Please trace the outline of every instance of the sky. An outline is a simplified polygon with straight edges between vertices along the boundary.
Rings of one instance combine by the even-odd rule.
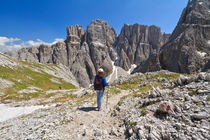
[[[7,51],[12,51],[18,49],[22,47],[32,46],[36,46],[43,43],[52,44],[58,41],[65,40],[66,36],[66,27],[71,25],[75,25],[77,24],[82,25],[85,30],[86,27],[92,20],[99,19],[106,21],[116,30],[117,34],[119,34],[121,29],[125,23],[128,24],[133,24],[137,23],[147,25],[155,25],[161,27],[162,32],[171,33],[175,27],[181,15],[182,11],[186,6],[188,0],[2,0],[0,7],[0,51],[4,52]]]

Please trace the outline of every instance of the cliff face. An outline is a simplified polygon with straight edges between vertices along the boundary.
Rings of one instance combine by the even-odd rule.
[[[117,51],[119,55],[118,65],[125,69],[125,70],[129,70],[130,69],[132,64],[140,65],[143,61],[145,61],[149,58],[151,54],[156,53],[158,52],[161,46],[167,42],[170,35],[166,34],[162,34],[160,28],[155,26],[148,26],[136,24],[132,25],[129,25],[125,24],[121,31],[121,32],[117,40],[115,45]]]
[[[210,61],[210,0],[193,0],[189,1],[187,7],[183,11],[180,19],[177,25],[170,38],[168,43],[161,48],[160,57],[160,61],[162,68],[172,71],[176,72],[187,73],[195,73],[203,70],[207,70],[210,66],[209,67]]]

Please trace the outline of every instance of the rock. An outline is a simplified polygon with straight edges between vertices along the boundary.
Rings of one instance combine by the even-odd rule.
[[[63,104],[56,104],[55,108],[56,107],[58,107],[62,105]]]
[[[102,131],[99,129],[97,128],[93,130],[95,131],[94,136],[102,136]]]
[[[152,134],[154,133],[149,133],[148,138],[148,140],[156,140],[156,137]]]
[[[143,139],[144,132],[141,130],[139,130],[138,133],[139,139]]]
[[[117,131],[115,127],[112,127],[110,134],[113,135],[118,136]]]
[[[187,104],[184,106],[184,110],[189,110],[190,109],[190,105],[188,104]]]
[[[128,131],[128,135],[131,136],[133,135],[133,131],[131,127]]]
[[[189,95],[187,95],[189,94],[185,95],[185,101],[190,101],[191,99]]]
[[[137,65],[139,66],[135,68],[132,72],[132,74],[138,72],[143,72],[141,73],[150,72],[157,71],[161,70],[161,67],[159,61],[159,57],[158,53],[151,53],[147,60],[144,61],[139,64],[141,65]]]
[[[210,93],[210,90],[198,90],[197,93],[200,94],[206,94]]]
[[[86,131],[85,128],[82,134],[82,136],[86,136]]]
[[[210,27],[208,26],[210,22],[210,14],[209,9],[210,1],[203,0],[199,1],[197,0],[193,0],[188,2],[187,6],[183,11],[178,23],[175,29],[170,37],[168,42],[162,47],[161,46],[160,57],[160,63],[163,69],[166,69],[170,71],[182,73],[194,73],[202,71],[204,67],[209,68],[206,65],[209,59],[210,50],[208,49],[209,47],[209,42],[208,44],[209,39]]]
[[[181,74],[177,80],[177,83],[181,86],[185,85],[189,83],[189,78],[185,76],[182,75]]]
[[[175,126],[177,130],[181,130],[181,124],[180,123],[176,123]]]
[[[181,113],[181,110],[179,106],[175,105],[174,107],[176,112]]]
[[[192,114],[190,115],[192,119],[200,120],[208,118],[210,116],[206,113],[201,113],[197,114]]]
[[[207,73],[205,79],[206,81],[210,81],[210,73]]]

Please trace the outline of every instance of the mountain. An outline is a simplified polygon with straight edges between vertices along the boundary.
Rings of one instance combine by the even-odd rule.
[[[80,86],[85,87],[89,86],[89,84],[93,82],[94,75],[99,67],[103,67],[107,75],[114,73],[117,77],[123,74],[121,73],[127,73],[124,71],[131,71],[132,69],[131,65],[134,64],[138,65],[145,60],[149,59],[150,55],[158,51],[161,46],[167,41],[170,35],[166,34],[162,34],[159,27],[153,26],[146,26],[137,24],[131,25],[127,25],[125,24],[118,38],[115,31],[107,22],[100,20],[94,20],[87,27],[87,31],[83,30],[82,26],[76,25],[67,27],[67,36],[65,42],[59,42],[51,46],[42,44],[38,47],[34,47],[24,48],[16,52],[5,53],[19,60],[24,60],[29,62],[33,62],[47,64],[47,63],[58,64],[62,64],[68,67],[77,80]],[[114,62],[118,66],[123,68],[120,73],[113,71],[113,66]],[[117,80],[115,79],[111,78],[113,80]]]
[[[19,60],[23,60],[31,62],[62,64],[68,67],[77,80],[80,86],[85,87],[89,86],[92,82],[98,68],[103,67],[107,75],[113,74],[113,63],[122,68],[126,71],[132,71],[132,73],[141,72],[157,71],[164,69],[174,72],[185,73],[196,73],[202,71],[207,71],[210,67],[210,1],[200,0],[193,0],[188,2],[187,6],[183,11],[180,19],[176,27],[171,35],[162,33],[160,28],[154,25],[150,26],[142,25],[138,24],[130,25],[125,24],[118,37],[115,31],[107,22],[100,20],[93,20],[87,27],[87,31],[83,30],[82,26],[76,25],[67,27],[67,36],[65,41],[57,43],[51,46],[45,45],[44,44],[37,47],[24,48],[16,52],[5,53]]]
[[[100,67],[103,67],[107,74],[108,75],[112,73],[112,63],[115,59],[116,55],[112,46],[114,43],[117,37],[115,30],[106,22],[99,20],[95,20],[87,27],[87,31],[84,31],[81,26],[77,25],[67,27],[67,36],[65,42],[60,42],[55,44],[51,46],[45,45],[41,45],[38,47],[34,47],[24,48],[16,52],[5,53],[19,60],[24,60],[30,62],[49,63],[58,64],[62,64],[68,67],[77,80],[81,87],[85,87],[89,86],[89,84],[93,82],[94,75],[96,74],[96,70]]]
[[[153,25],[154,26],[138,25],[140,24],[129,25],[125,24],[121,31],[120,35],[118,37],[116,42],[115,47],[119,56],[117,64],[126,70],[130,69],[132,64],[140,65],[144,60],[145,61],[149,58],[151,54],[158,52],[161,46],[167,42],[170,35],[171,34],[162,34],[160,28]]]
[[[205,71],[210,68],[210,0],[189,0],[187,7],[183,11],[180,19],[175,29],[169,39],[168,43],[164,45],[161,49],[160,54],[160,63],[163,69],[166,69],[174,72],[189,73],[195,73],[201,71]]]

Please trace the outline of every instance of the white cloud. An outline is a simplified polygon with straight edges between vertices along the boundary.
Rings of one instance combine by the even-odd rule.
[[[17,38],[12,38],[2,37],[0,35],[0,46],[2,46],[6,44],[7,43],[11,43],[21,40]]]
[[[59,42],[63,42],[65,40],[61,38],[55,38],[55,41],[51,43],[51,45],[56,43]]]
[[[39,39],[35,40],[37,41],[30,40],[26,42],[25,43],[26,46],[38,46],[42,44],[50,44]]]
[[[11,38],[0,36],[0,52],[4,52],[15,51],[20,49],[24,47],[38,46],[42,44],[45,44],[50,45],[54,44],[58,42],[62,42],[65,40],[60,38],[55,38],[53,42],[52,43],[44,42],[44,41],[40,39],[32,40],[24,41],[18,38]]]

